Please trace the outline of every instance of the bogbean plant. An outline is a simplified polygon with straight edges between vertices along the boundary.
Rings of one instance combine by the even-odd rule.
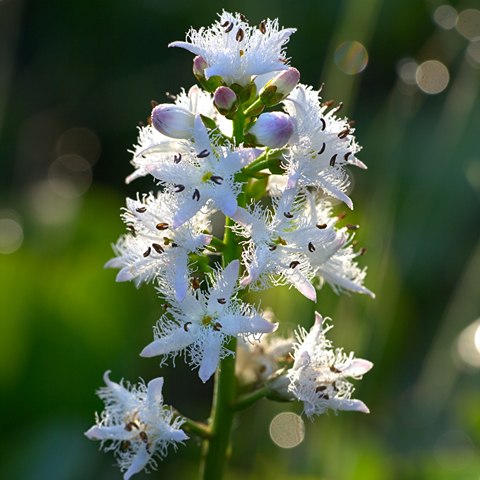
[[[211,28],[188,31],[186,42],[170,43],[194,53],[193,72],[200,85],[182,92],[169,104],[155,104],[148,125],[141,126],[132,162],[135,169],[126,182],[151,174],[159,188],[157,193],[141,194],[129,200],[122,216],[128,231],[114,246],[116,256],[105,266],[120,269],[116,280],[155,284],[165,311],[154,329],[154,340],[141,351],[143,357],[160,356],[161,365],[181,354],[205,383],[215,375],[215,388],[211,415],[206,423],[192,421],[162,402],[163,377],[135,385],[113,382],[105,373],[105,385],[97,393],[107,406],[86,435],[114,452],[126,480],[143,469],[155,468],[157,459],[164,457],[170,444],[175,448],[193,435],[204,439],[200,478],[211,480],[222,478],[234,415],[260,399],[303,401],[304,413],[310,419],[331,409],[370,412],[363,402],[350,398],[354,389],[348,378],[360,379],[373,365],[333,347],[325,335],[330,328],[318,312],[309,332],[299,326],[295,339],[276,337],[277,324],[271,312],[264,312],[243,300],[245,293],[287,284],[315,303],[317,291],[327,281],[336,293],[347,291],[373,295],[363,284],[366,271],[358,266],[355,259],[366,250],[354,250],[353,234],[358,225],[342,224],[344,215],[334,215],[329,196],[354,208],[346,193],[349,181],[343,166],[367,167],[355,156],[360,149],[354,138],[353,122],[339,116],[342,104],[321,103],[320,92],[299,82],[299,72],[289,65],[284,46],[295,29],[280,29],[277,20],[262,21],[258,27],[250,26],[244,15],[223,12]],[[223,238],[212,236],[212,214],[219,211],[226,217]]]

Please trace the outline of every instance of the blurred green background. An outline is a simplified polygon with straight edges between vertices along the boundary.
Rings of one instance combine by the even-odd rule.
[[[277,413],[288,410],[300,413],[299,405],[262,402],[239,416],[233,438],[233,452],[227,478],[311,480],[478,479],[480,474],[480,139],[480,1],[415,0],[320,0],[231,2],[74,0],[0,0],[0,395],[3,407],[0,473],[2,479],[68,480],[122,478],[111,454],[98,453],[98,444],[82,436],[104,405],[95,395],[105,370],[112,369],[112,380],[166,377],[165,401],[197,421],[208,417],[213,381],[205,385],[179,360],[176,368],[158,368],[158,359],[142,359],[137,355],[152,338],[152,327],[162,313],[152,285],[136,290],[132,284],[115,284],[115,272],[101,267],[112,256],[111,245],[125,229],[118,215],[126,197],[155,187],[148,177],[126,186],[123,179],[132,171],[127,150],[136,141],[136,123],[149,117],[150,101],[168,102],[164,92],[174,93],[193,84],[191,53],[166,47],[170,41],[183,40],[188,27],[210,26],[222,8],[243,13],[255,25],[266,17],[279,18],[280,25],[299,29],[287,46],[292,65],[300,70],[302,82],[318,87],[325,81],[324,98],[345,102],[344,113],[356,121],[356,133],[368,171],[352,170],[354,211],[348,214],[348,222],[362,225],[356,239],[369,251],[359,262],[368,266],[366,285],[378,295],[376,301],[359,295],[338,297],[325,285],[315,307],[295,291],[270,290],[264,294],[261,307],[272,306],[285,330],[297,323],[310,327],[315,309],[333,318],[332,341],[376,365],[357,386],[356,396],[370,406],[371,415],[342,412],[307,421],[305,441],[291,450],[280,449],[269,437],[269,424]],[[145,478],[195,478],[200,451],[196,438],[160,463],[159,472]]]

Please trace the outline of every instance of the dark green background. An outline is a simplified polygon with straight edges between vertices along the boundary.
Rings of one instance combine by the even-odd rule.
[[[205,384],[179,360],[176,368],[158,368],[158,359],[142,359],[137,355],[152,338],[151,328],[162,312],[152,287],[115,283],[115,272],[101,267],[112,255],[110,244],[125,230],[119,216],[126,195],[155,188],[149,177],[126,186],[123,179],[132,171],[127,150],[136,141],[136,123],[149,115],[150,100],[167,101],[165,94],[193,84],[191,53],[166,47],[170,41],[183,40],[188,27],[209,26],[221,10],[240,11],[255,25],[266,17],[279,18],[281,26],[298,28],[287,47],[292,65],[300,70],[302,82],[318,87],[325,80],[324,99],[346,100],[345,114],[356,120],[356,136],[363,149],[359,156],[370,168],[366,171],[355,170],[354,209],[347,221],[361,225],[357,238],[369,251],[359,262],[368,266],[366,285],[378,295],[376,301],[359,295],[336,297],[327,285],[320,293],[316,309],[335,321],[331,336],[336,344],[374,362],[375,368],[358,383],[355,395],[371,407],[371,415],[341,412],[306,422],[306,440],[293,450],[282,450],[269,439],[268,426],[275,414],[288,409],[300,413],[299,406],[264,402],[240,415],[234,434],[231,465],[227,478],[311,480],[478,479],[480,468],[480,387],[478,370],[466,367],[455,355],[458,335],[480,316],[480,100],[480,70],[465,60],[468,41],[455,30],[441,30],[432,19],[437,2],[416,0],[284,1],[205,2],[144,0],[129,1],[97,0],[0,0],[0,210],[14,212],[23,226],[24,242],[17,252],[0,256],[0,395],[2,402],[0,473],[2,479],[69,480],[122,478],[111,454],[98,453],[98,445],[82,436],[103,406],[93,392],[101,385],[104,371],[111,368],[113,380],[166,377],[165,400],[197,421],[208,416],[212,382]],[[52,209],[71,212],[61,221],[50,221],[38,213],[43,207],[37,193],[57,155],[57,142],[64,131],[83,126],[96,134],[102,147],[89,191],[72,201],[59,197]],[[443,62],[451,72],[449,86],[439,95],[425,95],[415,86],[407,87],[397,76],[396,63],[408,56],[420,62],[433,59]],[[272,306],[285,329],[291,324],[312,325],[315,307],[294,291],[266,291],[261,307]],[[200,449],[196,438],[162,461],[158,473],[135,478],[195,478]],[[341,72],[332,61],[336,46],[347,40],[359,40],[368,49],[369,61],[364,73],[351,77]],[[479,1],[452,2],[458,11],[480,7]]]

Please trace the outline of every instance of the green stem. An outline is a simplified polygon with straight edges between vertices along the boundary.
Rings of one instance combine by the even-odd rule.
[[[192,432],[205,439],[209,439],[213,437],[207,425],[203,424],[199,422],[196,422],[185,417],[186,421],[182,424],[181,428],[187,432]],[[181,416],[180,414],[177,415]]]
[[[231,406],[234,411],[240,411],[245,409],[249,407],[259,400],[266,397],[269,391],[265,388],[262,388],[257,390],[252,393],[246,394],[238,398]]]

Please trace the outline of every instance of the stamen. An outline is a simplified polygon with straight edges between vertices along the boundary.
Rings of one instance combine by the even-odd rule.
[[[175,243],[172,243],[171,247],[172,245],[172,248],[176,248],[179,246]]]
[[[164,237],[164,245],[167,246],[168,246],[171,240],[170,238],[166,237]]]
[[[146,125],[143,121],[139,121],[138,124],[139,126],[143,128],[144,127],[146,127]]]
[[[209,179],[212,181],[216,184],[219,185],[221,185],[224,179],[220,176],[213,176]]]
[[[167,98],[173,101],[176,101],[177,99],[177,95],[171,94],[170,92],[166,92],[166,94]]]
[[[163,247],[156,243],[153,243],[152,246],[158,254],[160,254],[164,253],[164,251]]]
[[[224,22],[226,23],[220,25],[222,28],[228,26],[230,22],[228,21]]]
[[[187,332],[189,331],[188,329],[188,325],[192,324],[192,322],[186,322],[183,326],[183,327],[186,333]]]
[[[164,230],[168,229],[169,224],[167,223],[160,223],[156,225],[156,228],[161,231]]]
[[[347,225],[345,225],[348,230],[357,230],[359,229],[359,225],[345,224]]]
[[[166,309],[170,307],[171,306],[167,303],[164,303],[162,306],[162,308],[166,310]]]
[[[244,15],[242,14],[240,14],[240,18],[243,22],[248,23],[248,21]]]
[[[329,400],[329,395],[325,393],[322,394],[321,395],[320,393],[319,398],[324,398],[325,400]]]
[[[145,258],[149,256],[151,252],[151,248],[149,246],[148,248],[143,254],[143,255]]]
[[[353,240],[351,244],[352,246],[353,247],[354,247],[359,243],[358,240],[354,240],[354,242]]]
[[[298,261],[292,261],[289,266],[289,268],[294,269],[301,263]]]
[[[138,208],[137,207],[136,212],[140,213],[144,213],[146,211],[146,207],[140,207],[142,208]]]
[[[334,114],[338,113],[342,108],[343,106],[343,102],[340,102],[338,107],[334,110],[333,111]]]
[[[316,394],[317,393],[318,393],[322,391],[325,391],[327,388],[327,386],[323,385],[319,386],[315,389]]]
[[[227,33],[231,32],[234,26],[234,23],[233,22],[226,28],[225,33]]]
[[[327,228],[327,224],[325,223],[321,224],[317,224],[316,227],[319,229],[323,229]]]
[[[365,247],[361,247],[359,251],[360,255],[363,255],[361,256],[365,255],[365,254],[367,250]]]
[[[269,250],[272,251],[276,250],[277,246],[277,245],[272,244],[270,245],[269,246]]]
[[[265,21],[262,21],[259,25],[259,29],[262,34],[266,34],[266,28]]]
[[[227,303],[225,298],[220,298],[216,300],[218,301],[217,302],[220,304],[225,305]]]
[[[194,277],[193,277],[191,281],[191,285],[193,289],[198,290],[200,288],[200,284],[198,278]]]
[[[148,437],[146,433],[147,432],[141,431],[139,434],[140,437],[144,443],[148,443]]]
[[[243,50],[239,50],[239,53],[240,57],[244,55],[245,52]]]
[[[351,154],[351,152],[347,152],[344,156],[344,158],[347,162],[348,160],[348,158]]]
[[[180,152],[177,157],[177,155],[174,156],[174,163],[177,164],[181,161],[182,157],[182,156]]]
[[[318,155],[319,155],[323,154],[326,148],[326,144],[324,141],[321,149],[318,153]]]
[[[185,186],[180,184],[176,184],[178,185],[174,185],[175,191],[175,193],[179,193],[183,191],[185,188]]]
[[[136,422],[132,421],[128,422],[124,427],[126,431],[132,431],[132,428],[135,427],[136,429],[140,429],[139,428]]]
[[[330,365],[330,370],[334,373],[341,373],[341,370],[337,369],[336,367],[332,365],[331,367]]]
[[[316,249],[312,243],[311,241],[308,245],[308,250],[313,253]]]
[[[244,33],[243,29],[240,28],[237,32],[236,36],[236,40],[239,42],[241,42],[244,38]]]
[[[198,158],[205,158],[209,156],[210,154],[211,153],[207,150],[209,149],[205,149],[203,150],[198,154],[197,155]]]
[[[133,225],[127,225],[127,227],[134,236],[136,234],[135,227],[134,229]]]
[[[150,115],[147,119],[147,123],[151,126],[152,126],[151,116]]]
[[[347,213],[345,210],[344,212],[340,213],[342,214],[336,215],[336,217],[338,221],[342,220],[346,217]]]
[[[121,446],[122,451],[126,452],[130,447],[131,446],[131,442],[127,440],[123,442]]]
[[[325,107],[329,108],[334,105],[335,101],[334,100],[330,100],[330,101],[325,102],[321,104],[321,107]]]
[[[290,213],[292,212],[284,212],[284,215],[285,217],[291,219],[289,218],[293,218],[294,215]]]
[[[348,124],[349,126],[353,126],[355,123],[355,121],[353,120],[349,121]]]
[[[324,131],[326,127],[326,123],[324,119],[322,118],[320,119],[322,123],[322,131]]]
[[[343,131],[338,134],[338,138],[342,139],[348,136],[350,132],[350,130],[347,126],[347,128],[343,130]]]
[[[330,166],[333,167],[335,166],[335,162],[336,160],[337,154],[334,154],[330,160]]]
[[[222,327],[222,325],[218,322],[216,322],[213,327],[213,330],[216,331],[220,331],[220,330]]]
[[[320,94],[323,90],[325,86],[325,83],[322,83],[318,91],[318,94]]]
[[[160,104],[154,100],[151,100],[151,104],[152,108],[154,108]]]
[[[195,200],[199,201],[200,199],[200,193],[198,189],[195,189],[195,190],[193,194],[192,199]]]

